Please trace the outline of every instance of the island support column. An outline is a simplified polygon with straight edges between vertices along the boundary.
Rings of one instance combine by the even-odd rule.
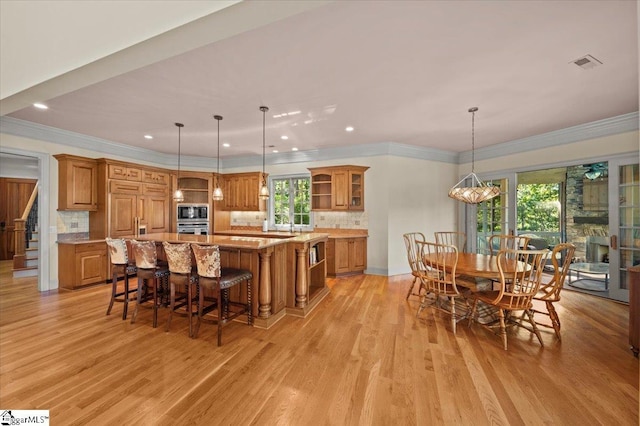
[[[271,271],[270,264],[271,254],[270,250],[260,251],[260,266],[259,299],[259,318],[269,318],[271,315]]]
[[[307,280],[307,267],[306,262],[308,250],[306,244],[301,248],[296,248],[297,258],[297,273],[295,290],[296,294],[296,302],[295,306],[299,308],[304,308],[307,304],[308,283]]]

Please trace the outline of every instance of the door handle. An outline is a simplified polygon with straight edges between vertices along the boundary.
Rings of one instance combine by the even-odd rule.
[[[610,248],[614,250],[616,250],[618,249],[617,244],[617,235],[611,235],[610,240]]]

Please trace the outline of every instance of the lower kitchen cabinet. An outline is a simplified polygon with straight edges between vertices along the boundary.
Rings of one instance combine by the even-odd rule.
[[[330,237],[327,246],[327,275],[332,277],[346,275],[363,273],[367,266],[367,236],[360,237]]]
[[[87,285],[106,282],[107,266],[107,247],[104,241],[82,243],[76,242],[70,243],[58,242],[58,267],[59,287],[66,289],[75,289]]]

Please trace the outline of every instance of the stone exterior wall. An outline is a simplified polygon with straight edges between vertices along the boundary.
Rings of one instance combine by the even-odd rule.
[[[584,173],[590,168],[583,166],[567,167],[566,194],[566,210],[565,214],[566,222],[566,237],[568,242],[573,243],[576,247],[575,257],[577,261],[586,261],[586,248],[587,237],[592,236],[598,236],[609,237],[609,229],[608,224],[584,223],[576,223],[574,218],[578,217],[585,218],[604,218],[608,217],[608,211],[585,211],[583,208],[583,187]],[[603,178],[607,178],[606,174]]]

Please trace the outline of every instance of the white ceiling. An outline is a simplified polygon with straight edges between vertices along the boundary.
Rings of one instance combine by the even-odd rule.
[[[50,99],[42,99],[50,107],[46,112],[29,107],[12,112],[9,116],[164,153],[177,152],[177,121],[185,124],[182,134],[182,154],[216,157],[216,123],[212,115],[222,114],[221,141],[231,143],[231,148],[221,149],[221,157],[262,154],[262,105],[268,105],[266,143],[285,153],[295,146],[302,151],[354,144],[393,142],[459,152],[470,150],[471,117],[467,110],[476,105],[476,148],[497,144],[637,111],[638,107],[638,14],[636,1],[343,1],[324,5]],[[586,71],[571,62],[589,53],[604,64]],[[230,15],[235,7],[255,7],[255,3],[229,6],[224,12]],[[277,118],[273,116],[294,111],[301,113]],[[348,124],[356,128],[351,134],[343,131]],[[154,135],[152,142],[143,138],[144,133]]]

